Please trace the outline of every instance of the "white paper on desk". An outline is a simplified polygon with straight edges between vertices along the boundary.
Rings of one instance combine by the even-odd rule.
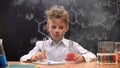
[[[50,61],[36,61],[31,63],[36,64],[43,64],[50,65],[61,64],[65,64],[64,60],[63,62]]]

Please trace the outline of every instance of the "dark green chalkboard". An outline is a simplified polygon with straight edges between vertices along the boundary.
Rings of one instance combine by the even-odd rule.
[[[8,60],[19,60],[20,57],[25,54],[29,52],[35,45],[34,45],[37,40],[42,40],[42,38],[48,36],[48,32],[46,30],[44,26],[46,22],[46,18],[44,13],[46,9],[47,9],[53,5],[63,5],[70,15],[70,29],[66,35],[66,38],[72,39],[80,44],[85,48],[95,53],[97,52],[97,45],[98,41],[105,40],[120,41],[120,0],[0,0],[0,38],[3,38],[4,44],[4,46]]]

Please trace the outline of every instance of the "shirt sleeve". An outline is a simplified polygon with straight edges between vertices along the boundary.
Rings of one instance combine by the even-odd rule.
[[[78,43],[74,42],[74,46],[75,50],[76,53],[82,55],[84,58],[86,62],[88,62],[96,60],[96,55],[86,49],[85,49],[80,45]]]
[[[20,58],[20,61],[27,61],[29,59],[35,54],[39,51],[40,51],[42,47],[41,43],[42,45],[42,41],[38,41],[37,40],[36,45],[32,50],[30,50],[28,54],[24,55]]]

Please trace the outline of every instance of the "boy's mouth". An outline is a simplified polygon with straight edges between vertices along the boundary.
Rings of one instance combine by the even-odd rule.
[[[59,35],[54,35],[57,36],[61,36]]]
[[[61,36],[57,34],[53,36],[58,37]]]

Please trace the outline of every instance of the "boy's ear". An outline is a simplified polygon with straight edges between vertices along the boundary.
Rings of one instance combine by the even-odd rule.
[[[47,31],[49,31],[49,24],[47,22],[46,27]]]
[[[66,29],[66,33],[69,29],[69,25],[67,25]]]

